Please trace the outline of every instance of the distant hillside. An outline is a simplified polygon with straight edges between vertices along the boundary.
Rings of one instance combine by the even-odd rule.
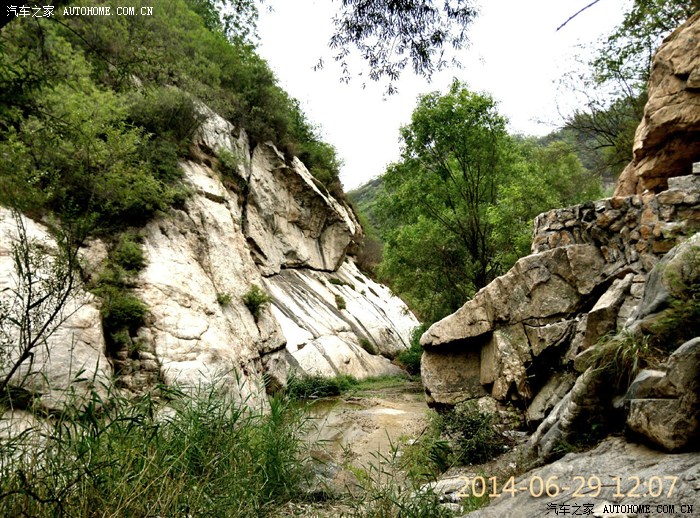
[[[347,196],[352,203],[365,227],[369,224],[370,228],[365,228],[366,234],[378,236],[381,223],[376,212],[378,198],[383,191],[383,179],[381,176],[371,180],[367,183],[358,188],[348,192]]]

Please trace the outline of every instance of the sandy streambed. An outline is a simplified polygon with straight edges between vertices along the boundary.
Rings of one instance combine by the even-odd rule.
[[[350,462],[355,465],[365,465],[391,453],[392,445],[396,446],[401,442],[417,437],[425,428],[428,409],[420,385],[408,383],[404,386],[369,392],[351,396],[321,399],[311,404],[309,410],[314,428],[309,435],[310,440],[322,446],[337,461]]]

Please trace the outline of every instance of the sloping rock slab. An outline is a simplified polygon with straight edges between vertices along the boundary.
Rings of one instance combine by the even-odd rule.
[[[677,516],[691,505],[696,512],[700,507],[700,453],[665,454],[640,445],[629,443],[620,438],[609,438],[588,452],[568,454],[556,462],[529,472],[515,480],[515,496],[505,493],[491,501],[489,506],[464,516],[471,518],[528,518],[561,515],[575,516],[576,508],[579,516],[634,516],[640,518],[666,516]],[[613,504],[644,506],[633,513],[604,513],[605,505],[610,510]],[[534,497],[540,490],[540,480],[545,488],[550,481],[550,493],[554,495],[558,486],[559,493],[550,497],[543,492],[541,497]],[[573,496],[583,482],[584,486],[578,492],[583,496]],[[499,490],[507,480],[498,480]],[[594,490],[600,480],[600,492]],[[674,512],[670,512],[670,506],[674,506]]]
[[[535,318],[566,317],[575,313],[598,285],[604,281],[616,267],[606,263],[598,248],[592,245],[572,245],[521,258],[510,271],[495,280],[476,294],[474,298],[451,315],[432,325],[421,338],[421,344],[427,348],[480,336],[494,330],[498,323],[516,323]]]

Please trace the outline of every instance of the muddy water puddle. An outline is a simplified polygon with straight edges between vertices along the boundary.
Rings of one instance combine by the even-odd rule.
[[[320,444],[328,453],[338,461],[347,462],[357,465],[366,465],[390,454],[393,446],[420,435],[427,423],[426,418],[428,410],[423,392],[409,386],[402,390],[391,389],[385,393],[379,391],[347,397],[330,398],[319,400],[311,404],[309,411],[315,429],[309,435],[310,441]]]

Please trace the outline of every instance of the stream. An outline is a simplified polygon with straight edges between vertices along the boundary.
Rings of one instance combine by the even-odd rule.
[[[420,382],[407,381],[385,388],[359,391],[348,395],[319,399],[310,405],[309,413],[314,426],[308,437],[311,442],[319,445],[334,458],[335,462],[348,462],[357,466],[365,466],[379,457],[390,455],[393,446],[419,436],[426,426],[428,409]]]

